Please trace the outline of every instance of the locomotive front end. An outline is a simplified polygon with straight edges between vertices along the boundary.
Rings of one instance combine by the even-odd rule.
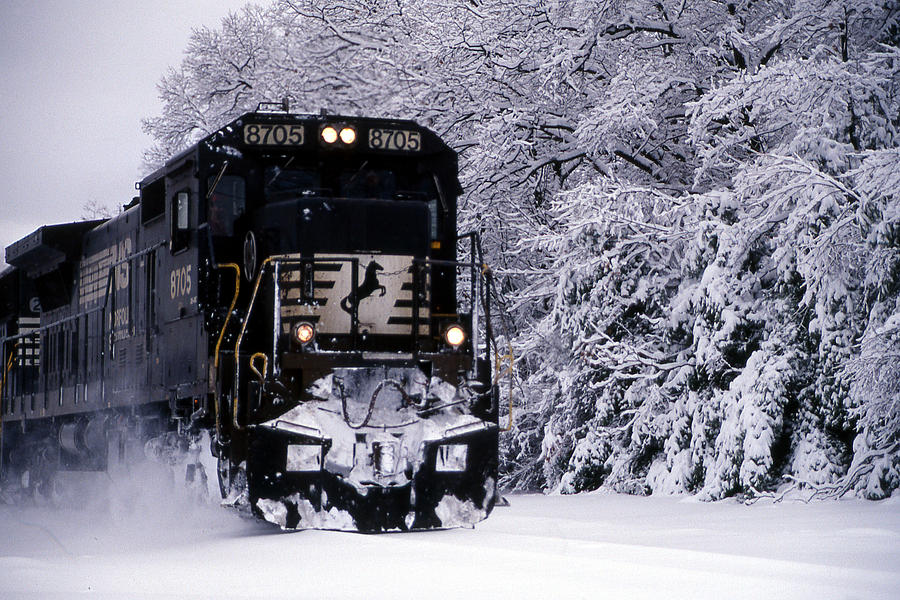
[[[429,285],[431,272],[460,265],[396,255],[379,255],[379,285],[385,292],[366,303],[372,264],[374,255],[330,255],[307,258],[300,256],[271,257],[260,276],[271,281],[272,353],[276,360],[270,362],[262,352],[250,358],[246,407],[237,406],[235,414],[247,421],[248,450],[246,468],[248,502],[258,515],[285,528],[322,528],[373,531],[469,526],[485,518],[493,506],[496,482],[497,424],[492,418],[495,407],[486,360],[474,360],[478,339],[467,334],[478,321],[478,310],[431,324]]]
[[[227,289],[226,264],[235,268],[235,320],[223,319],[215,351],[216,448],[223,494],[283,528],[329,528],[368,532],[470,526],[489,515],[497,494],[497,395],[490,374],[489,272],[479,259],[475,235],[459,236],[456,231],[456,155],[431,133],[409,122],[322,117],[304,119],[257,115],[235,124],[227,134],[210,144],[210,204],[214,204],[222,180],[234,190],[235,173],[244,173],[240,216],[227,225],[232,237],[211,240],[221,289]],[[464,263],[457,260],[457,245],[469,255]],[[250,285],[238,287],[241,275]]]
[[[316,398],[254,428],[247,468],[250,499],[259,515],[285,528],[312,527],[374,531],[469,526],[485,518],[494,504],[496,463],[493,456],[497,441],[497,427],[465,410],[474,399],[460,396],[473,392],[467,388],[458,389],[433,377],[429,380],[419,368],[341,368],[316,382],[312,390]]]

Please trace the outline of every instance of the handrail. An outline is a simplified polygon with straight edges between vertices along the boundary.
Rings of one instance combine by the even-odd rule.
[[[20,343],[16,342],[10,352],[8,360],[3,371],[2,377],[0,377],[0,467],[2,467],[2,443],[4,406],[3,405],[3,394],[5,387],[7,376],[12,367],[12,366],[16,351]]]
[[[240,288],[240,267],[235,263],[215,264],[217,269],[222,269],[231,268],[235,270],[235,291],[224,322],[217,340],[214,352],[214,367],[217,380],[219,376],[218,372],[220,349],[226,331],[238,299]],[[219,406],[218,390],[213,401],[214,409],[216,432],[218,438],[221,439],[221,420]]]
[[[24,333],[21,333],[7,337],[6,340],[21,340],[29,336],[75,321],[82,317],[105,310],[103,306],[98,306],[79,313],[66,317],[45,325],[40,325]]]
[[[234,387],[233,392],[234,396],[232,400],[233,420],[234,428],[240,431],[244,429],[239,423],[238,418],[240,371],[239,349],[248,324],[250,316],[262,279],[266,266],[272,261],[280,257],[282,255],[275,255],[265,258],[260,265],[256,280],[242,325],[240,332],[235,343],[235,348],[234,352],[235,364]]]
[[[514,408],[513,403],[513,392],[512,390],[513,378],[514,356],[511,342],[509,345],[509,350],[508,354],[500,355],[499,352],[495,352],[495,374],[493,382],[495,386],[504,375],[509,375],[509,388],[508,425],[504,428],[500,429],[500,431],[506,432],[511,430],[514,422],[513,413]],[[508,360],[509,365],[501,372],[501,365]]]
[[[10,351],[8,359],[5,364],[5,368],[0,379],[0,407],[2,407],[2,398],[7,376],[12,367],[16,351],[21,342],[17,341],[13,346],[11,351]],[[2,409],[0,409],[0,416],[2,416]]]
[[[495,372],[492,385],[496,385],[503,376],[508,375],[509,379],[509,400],[508,423],[506,427],[499,430],[506,432],[512,429],[514,422],[513,386],[515,373],[515,360],[512,345],[508,342],[509,336],[507,331],[506,338],[509,345],[509,350],[507,354],[501,355],[497,349],[497,344],[494,338],[490,311],[491,295],[493,288],[492,268],[484,260],[483,252],[480,241],[480,237],[477,231],[473,231],[457,236],[456,241],[468,238],[470,242],[470,259],[474,264],[476,260],[481,263],[481,276],[480,281],[484,282],[484,289],[481,294],[481,299],[484,304],[483,308],[485,319],[485,333],[488,355],[490,355],[490,346],[494,345],[495,365]],[[501,368],[506,360],[509,366]]]
[[[235,270],[235,291],[224,322],[215,347],[214,362],[214,367],[218,369],[220,347],[222,342],[233,311],[239,296],[240,286],[240,267],[235,263],[226,263],[222,264],[216,264],[217,269],[231,268]]]
[[[17,341],[13,346],[9,354],[9,357],[5,364],[5,367],[0,378],[0,427],[2,427],[3,413],[3,398],[7,377],[9,372],[12,368],[17,348],[18,348],[21,343]],[[0,433],[2,433],[2,429],[0,429]]]
[[[268,358],[266,354],[262,352],[256,352],[250,357],[249,366],[250,370],[256,375],[261,385],[265,382],[265,378],[268,371]],[[254,365],[254,361],[261,357],[263,361],[262,372]]]
[[[268,370],[268,359],[265,353],[257,352],[250,357],[249,364],[249,368],[257,377],[261,386],[264,384],[266,374]],[[238,431],[243,429],[238,419],[239,411],[239,402],[240,394],[236,389],[233,404],[233,413],[232,418],[233,425]],[[259,371],[254,364],[254,360],[259,357],[263,358],[263,363],[262,372]]]
[[[273,365],[273,377],[279,374],[280,371],[277,359],[278,353],[279,339],[282,328],[281,300],[280,273],[280,262],[275,260],[273,274],[273,298],[274,302],[273,313],[272,347]],[[252,370],[253,367],[253,357],[251,357],[250,366]],[[264,365],[264,373],[267,371]],[[265,375],[264,376],[260,379],[264,379]]]
[[[235,355],[234,397],[232,402],[233,410],[233,420],[236,429],[241,430],[244,428],[238,424],[237,415],[240,376],[240,368],[239,351],[250,317],[266,267],[273,261],[285,261],[302,263],[303,259],[298,259],[295,255],[285,254],[279,255],[272,255],[263,260],[259,267],[259,271],[257,275],[252,294],[248,304],[240,332],[235,343],[234,357]],[[273,361],[277,358],[273,356]]]

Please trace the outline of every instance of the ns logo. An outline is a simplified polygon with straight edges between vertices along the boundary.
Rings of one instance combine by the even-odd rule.
[[[354,308],[358,307],[361,301],[373,295],[376,291],[380,291],[379,296],[384,296],[386,292],[385,286],[380,284],[378,280],[378,271],[382,271],[383,267],[373,259],[366,267],[363,282],[357,287],[356,302],[354,303],[352,293],[342,299],[340,304],[342,309],[349,314],[352,314]]]
[[[131,238],[126,238],[117,245],[117,257],[119,264],[115,268],[115,286],[117,291],[127,289],[129,285],[130,273],[130,261],[126,259],[131,255],[133,246]]]

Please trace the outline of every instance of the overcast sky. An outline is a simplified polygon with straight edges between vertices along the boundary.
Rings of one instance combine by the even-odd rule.
[[[43,225],[79,220],[85,204],[92,200],[109,205],[125,204],[135,195],[134,182],[143,177],[141,154],[152,142],[141,130],[141,119],[161,112],[155,85],[168,67],[179,65],[193,27],[218,27],[222,17],[246,4],[248,0],[0,0],[0,258],[5,257],[5,247]]]

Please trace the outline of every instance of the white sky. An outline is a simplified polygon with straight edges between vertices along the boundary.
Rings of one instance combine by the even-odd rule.
[[[141,130],[141,119],[159,114],[156,84],[169,66],[178,67],[193,27],[218,27],[222,17],[248,3],[241,0],[0,0],[0,260],[5,256],[5,247],[43,225],[79,220],[86,202],[94,200],[106,205],[124,205],[135,195],[134,182],[142,178],[142,152],[152,142]]]

